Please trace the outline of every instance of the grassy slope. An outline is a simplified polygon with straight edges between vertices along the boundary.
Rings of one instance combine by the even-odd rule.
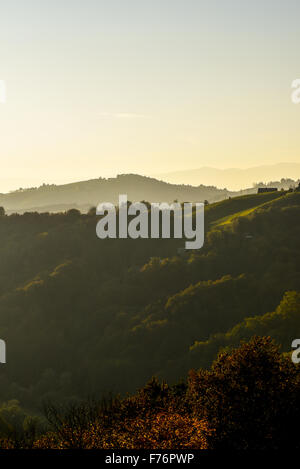
[[[236,197],[212,204],[206,207],[205,216],[206,222],[210,228],[228,223],[238,217],[247,215],[258,208],[264,205],[280,198],[286,195],[286,192],[271,192],[273,193],[254,194]]]

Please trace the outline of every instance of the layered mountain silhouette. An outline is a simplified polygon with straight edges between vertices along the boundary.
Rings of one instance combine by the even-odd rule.
[[[300,164],[296,163],[281,163],[273,165],[266,165],[242,169],[236,168],[220,169],[209,167],[203,167],[199,169],[176,171],[165,173],[155,174],[155,177],[174,184],[188,184],[195,185],[204,184],[208,185],[212,184],[220,188],[226,188],[229,190],[241,190],[251,186],[255,183],[262,182],[266,183],[272,181],[277,181],[283,178],[289,178],[296,179],[300,178]]]
[[[30,211],[43,212],[59,212],[75,208],[84,213],[101,202],[111,202],[117,204],[119,194],[127,194],[129,201],[167,202],[171,203],[175,200],[182,202],[202,202],[206,200],[210,203],[217,202],[233,196],[252,194],[257,192],[257,187],[253,185],[250,188],[238,191],[233,191],[219,188],[215,185],[207,185],[199,184],[195,186],[184,184],[173,184],[153,178],[134,174],[123,174],[113,178],[100,178],[61,185],[47,184],[37,187],[22,189],[5,194],[0,194],[0,206],[4,207],[6,213],[22,213]],[[288,189],[291,186],[295,186],[299,182],[289,179],[268,183],[273,187]]]

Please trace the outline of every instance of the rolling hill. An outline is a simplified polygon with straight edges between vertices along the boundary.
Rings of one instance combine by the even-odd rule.
[[[101,202],[107,202],[118,203],[118,194],[128,194],[128,200],[135,201],[139,201],[146,200],[150,202],[172,202],[176,199],[181,202],[188,201],[202,202],[206,199],[211,202],[223,199],[233,194],[228,191],[206,186],[193,187],[186,185],[177,185],[171,184],[148,177],[131,174],[120,175],[115,178],[103,179],[103,178],[62,185],[44,185],[38,188],[24,189],[6,194],[0,194],[0,206],[4,207],[7,213],[31,211],[43,212],[47,211],[52,212],[58,212],[75,208],[83,212],[87,212],[92,206],[96,206]]]

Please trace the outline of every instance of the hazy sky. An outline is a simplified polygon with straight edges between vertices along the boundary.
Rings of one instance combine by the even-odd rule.
[[[225,167],[243,167],[288,161],[300,162],[300,105],[291,104],[291,81],[300,76],[300,0],[36,0],[2,0],[0,10],[0,79],[7,83],[7,104],[0,104],[0,153],[1,157],[0,192],[16,187],[47,182],[62,182],[130,172],[149,174],[206,166]]]

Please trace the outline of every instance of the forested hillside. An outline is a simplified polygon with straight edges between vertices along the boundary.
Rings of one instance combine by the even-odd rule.
[[[181,202],[187,201],[200,202],[206,200],[213,202],[224,199],[229,196],[238,194],[224,189],[219,189],[213,186],[198,185],[194,186],[179,184],[170,184],[156,179],[135,174],[125,174],[119,175],[115,178],[101,178],[61,185],[54,185],[45,184],[39,187],[35,187],[26,189],[21,189],[5,194],[0,194],[0,206],[3,206],[8,213],[30,211],[45,212],[45,211],[56,212],[64,211],[73,208],[79,209],[83,212],[88,212],[91,206],[96,206],[102,202],[109,202],[118,204],[118,194],[127,194],[128,200],[137,201],[146,200],[150,202],[172,202],[176,199]],[[253,188],[251,192],[257,192]]]
[[[300,192],[275,192],[234,198],[206,207],[206,234],[204,248],[178,255],[178,248],[183,246],[183,240],[99,240],[95,233],[97,218],[92,211],[84,215],[74,210],[60,214],[31,213],[0,216],[0,337],[7,343],[7,364],[1,365],[0,382],[0,401],[18,399],[26,408],[37,409],[48,399],[61,401],[105,393],[134,391],[155,375],[172,383],[184,378],[191,367],[209,367],[220,347],[236,344],[243,338],[249,339],[253,334],[271,335],[283,345],[282,351],[289,351],[292,340],[297,337],[300,324],[300,252],[299,247],[300,225]]]

